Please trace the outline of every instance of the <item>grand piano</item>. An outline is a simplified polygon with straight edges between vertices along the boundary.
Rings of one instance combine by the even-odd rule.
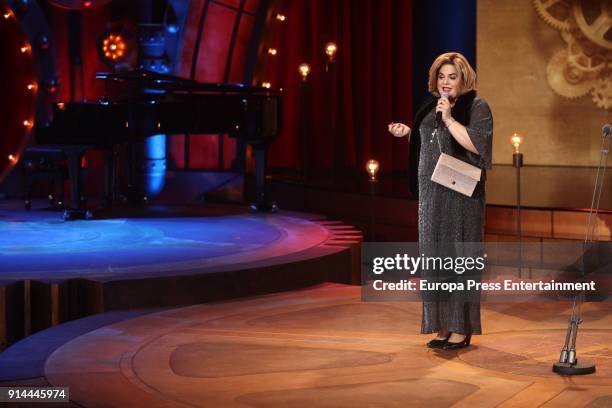
[[[52,120],[35,131],[36,141],[40,144],[60,146],[66,154],[71,188],[70,208],[65,214],[65,218],[79,218],[87,212],[82,203],[81,159],[87,148],[100,148],[110,150],[117,145],[138,141],[155,134],[223,134],[242,139],[252,146],[256,162],[256,201],[252,206],[253,210],[269,207],[264,197],[265,185],[265,164],[267,147],[277,136],[279,131],[281,102],[279,93],[271,89],[235,84],[202,83],[188,79],[146,71],[136,71],[127,73],[97,73],[96,78],[105,81],[105,96],[97,101],[55,103],[52,108]]]

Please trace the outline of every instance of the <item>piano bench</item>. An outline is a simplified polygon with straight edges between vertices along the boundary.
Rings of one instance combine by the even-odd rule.
[[[61,148],[52,146],[37,146],[25,148],[22,154],[20,162],[24,178],[24,205],[26,210],[31,210],[32,190],[35,180],[40,179],[45,179],[48,184],[48,198],[50,207],[63,207],[64,195],[64,182],[68,177],[68,172],[65,154]],[[59,199],[55,200],[57,191]]]

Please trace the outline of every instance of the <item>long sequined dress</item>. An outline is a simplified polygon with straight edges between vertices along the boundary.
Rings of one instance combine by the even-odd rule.
[[[472,197],[468,197],[431,181],[431,177],[440,154],[437,139],[432,137],[435,121],[435,111],[431,110],[424,118],[419,128],[421,137],[420,159],[418,168],[419,188],[419,219],[418,223],[420,244],[463,242],[483,242],[485,214],[485,171]],[[441,300],[424,300],[421,333],[431,333],[443,330],[451,332],[481,334],[480,303],[460,292],[453,292]],[[466,150],[456,142],[444,125],[440,126],[437,133],[442,151],[484,169],[491,167],[493,122],[490,108],[482,98],[476,97],[473,101],[466,129],[474,146],[480,154],[476,155]]]

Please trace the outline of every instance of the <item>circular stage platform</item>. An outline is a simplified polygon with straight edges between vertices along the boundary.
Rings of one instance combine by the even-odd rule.
[[[361,239],[359,232],[336,223],[330,223],[318,216],[295,213],[263,214],[250,214],[242,208],[227,206],[195,208],[149,207],[146,211],[133,212],[129,215],[118,213],[111,218],[64,222],[58,212],[24,211],[5,205],[0,211],[0,281],[7,282],[29,279],[47,282],[59,282],[72,278],[78,278],[105,281],[239,270],[247,264],[249,268],[256,264],[267,265],[288,261],[287,256],[296,256],[302,260],[312,250],[344,237],[348,243]]]
[[[485,334],[474,338],[472,346],[459,352],[435,351],[425,348],[429,336],[419,335],[421,304],[414,302],[362,303],[358,286],[324,284],[313,288],[247,299],[168,310],[132,317],[68,338],[47,356],[38,383],[69,387],[73,401],[81,407],[272,407],[471,406],[504,407],[527,406],[558,407],[607,407],[612,399],[612,368],[610,330],[612,323],[610,303],[589,303],[584,306],[585,323],[579,339],[579,358],[596,362],[598,371],[591,376],[561,377],[551,371],[564,337],[564,326],[572,305],[565,303],[483,303],[482,316]],[[61,326],[33,336],[28,347],[34,351],[37,336],[41,342],[62,330]],[[0,364],[6,366],[7,357],[19,355],[18,350],[9,349]],[[84,325],[96,316],[72,323]]]
[[[291,212],[250,214],[245,207],[223,205],[187,206],[152,206],[122,210],[117,208],[106,216],[90,220],[62,221],[61,212],[45,211],[25,211],[20,201],[0,201],[0,318],[8,319],[6,331],[0,334],[0,344],[9,344],[36,331],[77,318],[105,311],[186,305],[300,288],[325,282],[356,283],[360,278],[360,255],[361,232],[352,227],[311,214]]]

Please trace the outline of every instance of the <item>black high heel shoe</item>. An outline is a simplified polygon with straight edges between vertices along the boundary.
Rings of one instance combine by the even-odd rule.
[[[447,341],[450,336],[450,334],[444,339],[434,339],[428,342],[427,345],[428,348],[438,349],[442,349],[447,343]]]
[[[446,341],[442,348],[445,350],[456,350],[464,348],[469,346],[471,341],[471,334],[467,334],[463,341],[457,343],[451,342]]]

